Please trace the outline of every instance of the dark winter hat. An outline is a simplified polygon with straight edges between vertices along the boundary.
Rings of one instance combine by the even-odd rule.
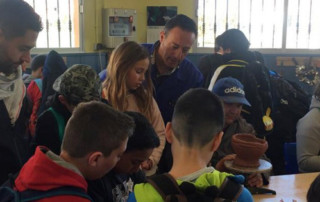
[[[226,77],[226,78],[219,79],[214,86],[212,92],[219,96],[221,100],[222,100],[227,103],[237,103],[244,104],[250,106],[252,106],[250,104],[245,97],[244,87],[243,86],[240,81],[234,78],[230,77]]]
[[[34,71],[35,71],[39,68],[44,66],[47,55],[45,54],[40,54],[42,55],[38,55],[33,58],[31,63],[30,68]]]
[[[99,100],[101,96],[101,85],[99,77],[93,68],[89,66],[80,64],[76,64],[68,69],[60,76],[56,79],[53,85],[53,89],[57,92],[65,96],[70,103],[75,105],[81,102],[83,102],[95,100]]]

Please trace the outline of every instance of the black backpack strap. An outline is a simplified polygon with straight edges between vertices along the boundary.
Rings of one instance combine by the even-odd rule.
[[[147,179],[147,182],[151,184],[158,192],[160,194],[164,201],[169,201],[171,200],[171,196],[173,196],[180,201],[187,201],[187,200],[184,194],[180,189],[179,186],[176,181],[170,174],[166,173],[164,174],[153,176]]]
[[[20,192],[20,195],[21,201],[25,202],[38,200],[40,199],[47,198],[55,196],[69,195],[77,196],[88,199],[88,200],[93,201],[91,197],[86,193],[86,191],[81,188],[75,187],[63,186],[65,187],[61,187],[53,189],[46,191],[31,190],[27,190],[22,192]]]
[[[222,185],[220,187],[219,198],[222,198],[227,200],[236,201],[240,195],[243,189],[243,188],[242,184],[238,183],[231,179],[232,178],[226,177]]]

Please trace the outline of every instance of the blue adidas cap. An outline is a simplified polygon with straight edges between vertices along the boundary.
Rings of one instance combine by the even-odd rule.
[[[245,95],[244,88],[240,81],[234,78],[230,77],[226,77],[226,78],[219,79],[215,84],[213,88],[212,92],[219,96],[220,99],[227,103],[238,103],[243,104],[249,106],[251,106],[247,99],[246,100]]]

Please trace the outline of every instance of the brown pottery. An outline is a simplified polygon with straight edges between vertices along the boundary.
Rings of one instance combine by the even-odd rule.
[[[268,145],[267,141],[259,138],[251,134],[247,134],[241,133],[243,134],[236,134],[232,136],[232,139],[231,144],[233,149],[236,154],[236,157],[233,163],[234,165],[242,167],[259,167],[260,165],[259,161],[260,157],[264,154],[268,147]]]

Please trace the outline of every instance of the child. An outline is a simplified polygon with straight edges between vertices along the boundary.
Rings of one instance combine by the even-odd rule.
[[[53,84],[58,77],[64,73],[67,69],[67,67],[61,55],[57,52],[53,50],[52,50],[48,53],[43,69],[42,87],[42,91],[41,102],[38,111],[38,115],[39,115],[49,108],[48,103],[53,96],[54,96],[55,92],[53,88]]]
[[[37,55],[33,58],[31,63],[30,66],[31,71],[31,75],[28,76],[23,80],[25,85],[27,89],[29,85],[33,80],[37,79],[41,79],[42,77],[43,68],[44,66],[47,55],[45,54],[40,54],[42,55]]]
[[[97,74],[94,69],[86,65],[77,64],[72,66],[59,77],[54,81],[53,88],[56,92],[52,106],[40,115],[37,122],[36,126],[36,130],[35,139],[36,145],[42,145],[47,147],[51,150],[56,154],[60,154],[60,148],[66,122],[68,121],[75,106],[76,106],[81,102],[86,102],[94,100],[100,100],[101,94],[101,86],[99,78]]]
[[[109,106],[101,102],[94,101],[87,103],[81,103],[74,111],[66,126],[64,138],[62,143],[60,156],[56,155],[45,147],[41,146],[37,147],[36,152],[23,167],[15,181],[15,188],[19,191],[31,190],[40,191],[47,191],[61,187],[73,187],[87,191],[87,184],[85,179],[91,180],[101,178],[115,166],[123,152],[125,151],[128,138],[132,133],[134,126],[134,122],[130,117],[123,113],[113,109]],[[44,201],[89,201],[78,196],[72,196],[67,194],[48,198]]]
[[[133,186],[134,184],[143,182],[145,181],[145,177],[144,173],[140,170],[140,164],[149,158],[154,148],[158,147],[160,143],[159,139],[152,126],[144,116],[139,113],[135,112],[124,112],[133,118],[135,122],[135,129],[132,136],[128,139],[127,148],[125,152],[121,157],[121,158],[112,171],[99,180],[91,181],[88,182],[88,192],[89,194],[95,202],[106,202],[127,201],[130,192],[132,192]]]
[[[212,167],[206,167],[213,154],[219,146],[223,134],[222,130],[224,123],[224,117],[222,104],[219,98],[208,90],[202,89],[191,89],[182,95],[178,100],[175,106],[172,121],[167,124],[166,131],[166,136],[167,140],[171,145],[173,157],[173,166],[169,173],[180,185],[184,181],[192,183],[199,190],[204,190],[208,187],[213,186],[220,187],[228,176],[232,176],[231,174],[219,172]],[[139,184],[134,187],[134,194],[130,194],[129,201],[154,201],[165,201],[152,185],[148,183],[143,184]],[[252,196],[246,188],[243,188],[237,200],[249,202],[252,201]],[[234,176],[234,180],[240,180],[240,176]]]
[[[234,78],[230,77],[226,77],[218,80],[215,84],[212,91],[214,93],[223,101],[224,113],[225,117],[223,130],[224,134],[219,147],[214,154],[211,160],[212,165],[218,170],[226,172],[230,171],[223,165],[226,160],[234,160],[235,156],[234,151],[231,144],[232,136],[239,133],[249,133],[253,135],[257,135],[256,134],[252,125],[246,122],[246,120],[241,117],[242,106],[244,105],[251,106],[245,96],[245,92],[242,83],[238,80]],[[269,172],[267,172],[262,174],[258,173],[253,173],[247,176],[247,182],[250,187],[260,187],[268,183]],[[270,161],[264,154],[261,159]]]
[[[31,65],[32,73],[24,82],[27,88],[27,94],[31,102],[32,106],[32,112],[30,116],[29,125],[29,131],[31,136],[34,137],[37,118],[38,116],[38,110],[40,106],[42,94],[42,76],[43,66],[44,66],[47,55],[38,55],[33,58]]]
[[[123,111],[134,111],[142,113],[149,121],[160,138],[160,146],[154,150],[150,158],[142,164],[142,168],[146,170],[148,175],[154,174],[158,163],[162,154],[163,149],[165,145],[164,124],[161,114],[152,94],[153,87],[150,74],[150,61],[148,52],[141,46],[135,42],[129,41],[118,46],[112,53],[107,69],[107,77],[103,85],[103,97],[116,109]]]

